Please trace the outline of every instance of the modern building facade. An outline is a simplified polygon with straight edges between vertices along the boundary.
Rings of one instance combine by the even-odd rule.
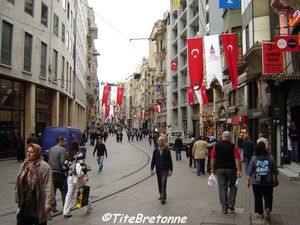
[[[84,75],[76,64],[76,53],[75,49],[76,34],[77,13],[78,2],[74,0],[62,0],[58,1],[46,0],[32,0],[24,1],[4,0],[1,5],[0,28],[1,43],[0,62],[0,84],[1,88],[0,105],[0,138],[1,144],[0,157],[15,155],[16,145],[16,138],[19,134],[26,141],[30,133],[41,134],[46,126],[70,125],[84,129],[85,123],[86,97],[84,79]],[[82,59],[82,65],[86,59]]]
[[[190,85],[188,69],[187,54],[187,39],[195,37],[203,37],[206,35],[220,34],[223,30],[222,10],[218,8],[218,1],[198,0],[191,0],[189,1],[180,1],[179,8],[178,10],[173,9],[173,1],[170,1],[170,22],[168,26],[168,64],[170,65],[172,60],[177,62],[177,69],[175,72],[168,69],[167,80],[169,84],[167,93],[168,105],[168,111],[167,115],[169,128],[173,130],[182,130],[186,133],[190,132],[197,136],[204,131],[203,124],[204,117],[209,116],[210,118],[212,109],[208,110],[210,114],[206,114],[197,101],[194,106],[188,106],[187,97],[187,89]],[[210,102],[212,101],[213,97],[210,97]],[[207,92],[213,92],[211,89]],[[210,105],[212,107],[211,102]]]

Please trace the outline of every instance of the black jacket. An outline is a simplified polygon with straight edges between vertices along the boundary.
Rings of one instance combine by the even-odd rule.
[[[156,169],[156,172],[171,171],[173,171],[173,165],[172,161],[171,154],[168,148],[166,147],[162,152],[162,154],[160,154],[160,151],[157,147],[153,152],[153,154],[151,164],[151,170],[153,170],[155,165]]]

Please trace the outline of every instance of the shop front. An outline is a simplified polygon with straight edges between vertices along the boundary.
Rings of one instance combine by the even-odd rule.
[[[0,158],[10,157],[16,155],[17,139],[19,135],[24,139],[24,84],[20,82],[3,78],[0,78],[0,88],[1,86],[0,95],[0,144],[1,142],[0,149]]]

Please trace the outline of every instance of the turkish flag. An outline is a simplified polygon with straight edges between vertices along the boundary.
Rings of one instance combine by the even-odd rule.
[[[107,105],[108,99],[110,92],[110,86],[104,86],[103,93],[102,102],[102,106],[105,105]]]
[[[176,71],[177,69],[177,61],[176,60],[172,60],[171,63],[171,69],[172,71]]]
[[[117,105],[121,105],[122,103],[124,91],[124,87],[118,87],[117,92]]]
[[[110,110],[110,106],[108,105],[104,106],[106,107],[105,110],[105,119],[109,117]]]
[[[188,39],[188,45],[187,49],[188,53],[188,64],[191,86],[200,86],[202,83],[204,74],[203,71],[203,51],[202,38],[195,38],[193,39]]]
[[[238,86],[238,80],[237,61],[237,49],[236,34],[234,33],[232,34],[225,34],[221,36],[221,38],[223,46],[226,59],[228,66],[228,68],[232,83],[232,86],[235,90]]]
[[[201,93],[202,97],[203,105],[208,104],[208,97],[206,91],[206,87],[205,86],[201,86]]]
[[[187,90],[188,94],[188,104],[190,105],[194,105],[194,93],[193,88],[191,85],[190,88],[189,86]]]
[[[160,113],[161,111],[161,105],[157,104],[155,106],[154,104],[153,111],[156,113]]]

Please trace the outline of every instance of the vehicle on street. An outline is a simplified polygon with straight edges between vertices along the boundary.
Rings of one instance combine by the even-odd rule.
[[[83,153],[85,158],[86,150],[85,141],[83,141],[82,136],[82,135],[79,128],[77,128],[66,126],[49,126],[45,128],[45,129],[41,139],[41,146],[43,154],[44,160],[47,162],[49,149],[57,144],[57,139],[59,136],[63,136],[67,139],[66,150],[68,151],[70,144],[74,141],[78,141],[80,145],[80,149]]]

